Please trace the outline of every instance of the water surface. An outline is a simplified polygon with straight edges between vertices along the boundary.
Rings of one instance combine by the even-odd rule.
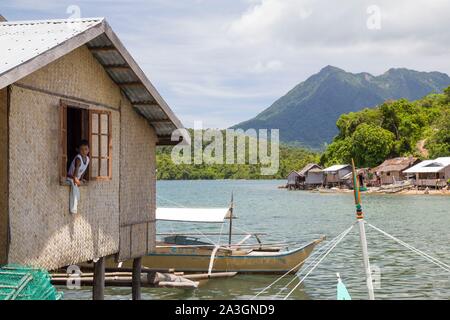
[[[352,194],[323,194],[299,191],[290,191],[276,188],[285,181],[161,181],[157,183],[158,207],[227,207],[234,193],[235,212],[239,219],[233,224],[242,230],[267,233],[264,239],[268,241],[288,241],[304,243],[326,234],[329,241],[356,221]],[[404,195],[363,195],[363,206],[368,222],[443,261],[450,265],[450,196]],[[450,278],[449,274],[371,229],[366,228],[371,262],[379,271],[375,293],[377,299],[450,299]],[[292,295],[291,299],[336,299],[336,272],[340,273],[353,299],[367,299],[357,227],[333,251]],[[250,299],[278,277],[272,276],[241,275],[230,279],[213,280],[203,283],[198,290],[164,289],[153,289],[143,288],[143,299]],[[219,225],[191,225],[160,222],[157,227],[159,232],[196,230],[218,232],[222,229]],[[296,284],[297,279],[288,288],[281,290],[294,277],[290,276],[259,297],[264,298],[281,298]],[[107,299],[131,299],[130,288],[107,288]],[[87,289],[73,291],[65,290],[65,299],[91,299],[91,291]]]

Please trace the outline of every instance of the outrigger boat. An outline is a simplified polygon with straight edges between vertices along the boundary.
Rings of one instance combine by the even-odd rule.
[[[279,274],[289,273],[294,274],[299,271],[305,261],[314,249],[324,238],[318,239],[300,247],[289,250],[288,243],[263,243],[260,238],[264,233],[232,233],[233,213],[232,205],[230,208],[191,209],[187,208],[157,208],[156,213],[156,221],[164,221],[194,223],[223,223],[229,219],[228,244],[216,244],[211,241],[201,241],[202,237],[220,236],[220,233],[173,233],[157,234],[163,238],[156,243],[156,251],[142,258],[142,266],[152,270],[171,270],[177,272],[200,273],[214,273],[227,272],[250,273]],[[232,236],[245,236],[238,243],[232,243]],[[132,262],[127,260],[121,267],[130,267]],[[247,243],[251,238],[255,239],[254,243]]]

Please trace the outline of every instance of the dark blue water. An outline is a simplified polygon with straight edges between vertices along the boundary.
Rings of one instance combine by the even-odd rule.
[[[233,224],[242,230],[267,233],[266,241],[288,241],[304,243],[326,234],[329,241],[356,221],[352,194],[325,194],[277,189],[285,181],[160,181],[157,185],[158,203],[159,207],[227,207],[233,192],[236,213],[239,219]],[[450,196],[404,195],[363,195],[363,206],[368,222],[439,259],[450,265]],[[372,229],[366,228],[371,264],[376,270],[376,299],[450,299],[450,274],[381,235]],[[356,227],[333,251],[292,295],[291,299],[336,299],[336,273],[339,272],[353,299],[367,299],[358,232]],[[205,282],[196,290],[164,289],[143,289],[143,299],[249,299],[275,280],[276,276],[258,276],[252,275]],[[159,232],[197,230],[219,232],[221,227],[216,225],[191,225],[160,222],[157,227]],[[293,277],[289,276],[263,295],[262,298],[281,298],[296,284],[298,279],[288,288],[276,295]],[[107,288],[108,299],[130,299],[130,289],[118,288]],[[87,290],[65,291],[65,299],[89,299],[91,292]]]

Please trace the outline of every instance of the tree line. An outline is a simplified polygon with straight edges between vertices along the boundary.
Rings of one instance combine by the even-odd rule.
[[[391,101],[387,101],[375,108],[367,108],[360,111],[341,115],[336,124],[339,132],[332,142],[321,156],[321,163],[325,165],[337,163],[349,163],[353,157],[359,167],[373,167],[378,165],[386,159],[401,156],[415,156],[421,158],[433,158],[445,156],[450,156],[450,86],[441,94],[431,94],[419,100],[413,101],[402,99]]]
[[[421,158],[434,158],[442,156],[450,156],[450,86],[441,94],[431,94],[419,100],[409,101],[405,99],[389,100],[374,108],[367,108],[360,111],[341,115],[336,124],[339,133],[330,144],[326,146],[324,152],[319,152],[300,147],[280,143],[279,169],[277,173],[271,176],[261,175],[261,165],[247,162],[240,164],[217,164],[174,164],[171,159],[172,147],[157,147],[157,178],[163,180],[255,179],[284,179],[291,171],[302,169],[306,164],[314,162],[326,166],[341,163],[350,163],[353,157],[358,167],[373,167],[378,165],[388,158],[403,156],[415,156]],[[192,138],[194,130],[189,130]],[[191,158],[195,157],[192,151]],[[207,147],[206,142],[202,147]]]

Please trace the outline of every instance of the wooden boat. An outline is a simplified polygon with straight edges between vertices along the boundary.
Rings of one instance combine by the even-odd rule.
[[[157,208],[157,220],[198,223],[224,223],[225,218],[229,220],[228,244],[215,244],[210,241],[201,241],[199,237],[195,237],[190,234],[159,234],[165,237],[156,243],[156,251],[142,258],[142,266],[152,270],[169,270],[177,272],[202,273],[230,272],[247,273],[282,274],[289,272],[293,274],[299,271],[305,261],[315,248],[324,238],[318,239],[299,247],[290,250],[286,243],[262,243],[260,237],[262,233],[232,233],[232,224],[234,217],[232,213],[232,208],[205,209],[171,208]],[[233,236],[244,235],[243,239],[234,245],[231,241]],[[122,263],[123,268],[132,266],[132,260]],[[207,233],[200,234],[207,237],[219,234]],[[256,243],[247,243],[250,238],[256,239]]]

